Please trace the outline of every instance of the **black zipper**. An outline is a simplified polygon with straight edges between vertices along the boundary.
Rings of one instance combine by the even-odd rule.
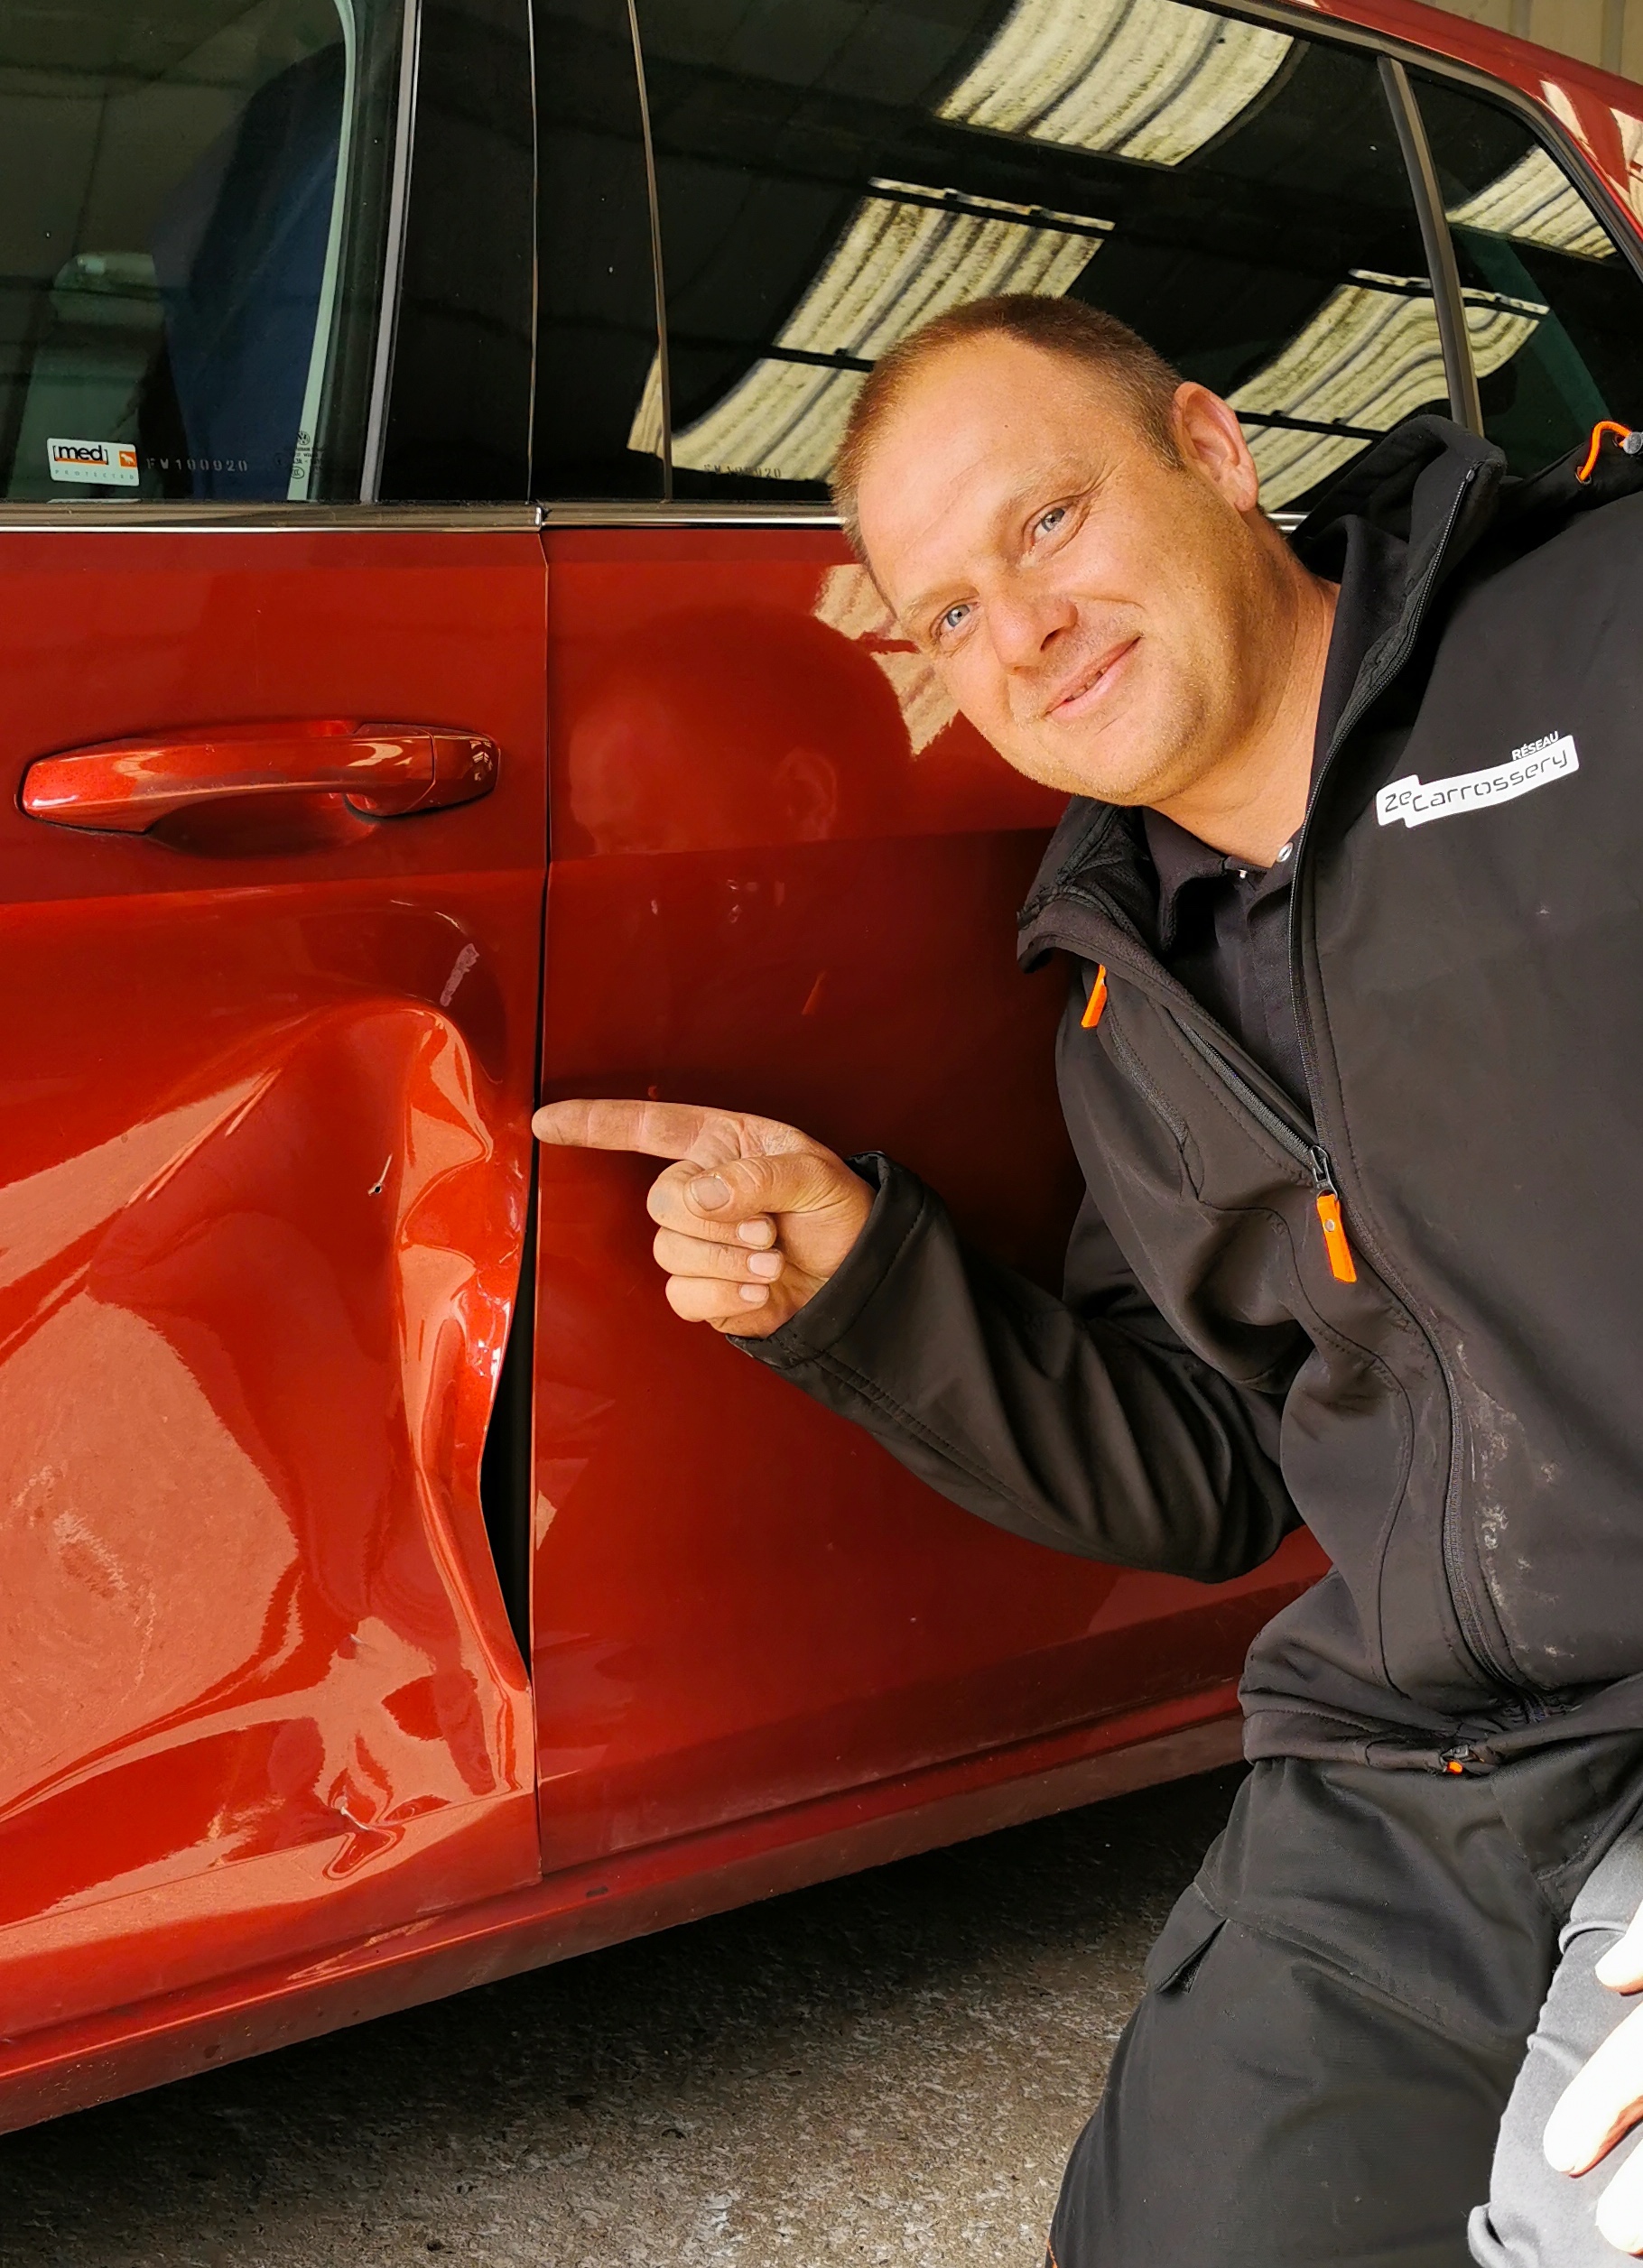
[[[1326,1150],[1318,1143],[1312,1130],[1291,1126],[1248,1085],[1221,1053],[1191,1026],[1177,1017],[1174,1021],[1191,1046],[1275,1143],[1299,1166],[1313,1176],[1320,1193],[1335,1194],[1332,1171]]]
[[[1420,588],[1406,609],[1398,637],[1367,686],[1360,681],[1334,728],[1295,847],[1289,934],[1292,993],[1304,1070],[1315,1118],[1320,1085],[1304,982],[1301,940],[1304,899],[1302,871],[1325,774],[1351,730],[1403,667],[1424,625],[1427,600],[1479,467],[1471,465],[1463,475]],[[1499,1660],[1477,1607],[1453,1514],[1460,1494],[1463,1430],[1457,1384],[1440,1340],[1403,1278],[1365,1231],[1360,1210],[1353,1210],[1353,1234],[1360,1250],[1423,1334],[1443,1383],[1450,1414],[1451,1464],[1440,1515],[1440,1541],[1446,1582],[1463,1643],[1480,1673],[1493,1686],[1524,1700],[1526,1690],[1508,1665]]]
[[[1139,1056],[1115,1022],[1106,1027],[1109,1051],[1129,1081],[1167,1126],[1178,1145],[1184,1151],[1190,1132],[1186,1121],[1174,1107],[1147,1072]]]

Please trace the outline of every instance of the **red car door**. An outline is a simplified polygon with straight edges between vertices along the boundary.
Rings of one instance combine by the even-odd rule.
[[[1077,1191],[1051,1069],[1065,972],[1017,973],[1014,923],[1059,801],[1010,773],[948,709],[827,516],[821,482],[859,371],[923,312],[990,288],[1066,289],[1115,260],[1106,190],[1068,181],[1091,160],[942,117],[979,45],[1016,14],[979,4],[942,18],[886,0],[823,38],[804,0],[743,7],[640,0],[669,319],[665,370],[654,352],[640,148],[625,21],[585,6],[538,10],[553,63],[543,68],[544,273],[559,276],[541,364],[557,413],[535,469],[550,510],[552,836],[542,1076],[547,1095],[620,1094],[717,1103],[793,1121],[842,1151],[883,1146],[924,1174],[985,1247],[1054,1284]],[[934,1497],[868,1439],[665,1307],[642,1201],[650,1162],[547,1153],[541,1167],[534,1626],[544,1856],[562,1865],[873,1783],[901,1782],[911,1807],[926,1768],[992,1754],[991,1777],[1039,1768],[1033,1742],[1064,1735],[1066,1753],[1223,1715],[1249,1636],[1319,1569],[1301,1536],[1252,1578],[1216,1589],[1092,1565],[1009,1538]],[[1337,101],[1355,101],[1345,162],[1372,176],[1325,278],[1286,272],[1260,350],[1270,357],[1359,258],[1421,260],[1419,233],[1372,60],[1347,55],[1344,77],[1296,72],[1289,39],[1237,27],[1237,87],[1197,89],[1198,142],[1297,89],[1247,170],[1275,167],[1299,125],[1322,150]],[[602,124],[600,204],[579,196],[589,116]],[[1209,308],[1230,304],[1225,250],[1209,248]]]
[[[462,11],[429,17],[424,35],[451,63],[418,126],[422,208],[403,197],[411,143],[401,8],[271,6],[253,29],[235,2],[130,13],[112,1],[8,20],[0,128],[14,158],[0,193],[9,243],[0,521],[0,928],[6,976],[0,1035],[0,1992],[10,2034],[392,1925],[536,1875],[529,1689],[492,1559],[480,1497],[480,1457],[515,1296],[525,1218],[544,844],[543,554],[530,512],[362,505],[376,484],[425,495],[468,455],[482,496],[512,448],[523,495],[526,397],[473,346],[481,334],[528,350],[528,259],[441,300],[433,199],[454,156],[441,104],[460,94]],[[529,113],[495,125],[493,241],[529,229]],[[395,389],[387,394],[383,274],[404,277]],[[457,412],[427,376],[472,349]]]

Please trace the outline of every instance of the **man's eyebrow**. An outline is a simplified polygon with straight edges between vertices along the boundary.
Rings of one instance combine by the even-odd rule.
[[[1050,501],[1059,495],[1085,491],[1095,485],[1100,474],[1085,458],[1068,457],[1039,468],[999,501],[990,516],[989,535],[995,541],[1003,529],[1017,521],[1035,500]],[[911,627],[950,592],[964,588],[963,579],[958,578],[933,585],[909,600],[896,616],[903,627]]]

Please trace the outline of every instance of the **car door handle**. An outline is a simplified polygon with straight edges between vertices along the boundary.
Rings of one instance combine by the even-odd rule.
[[[106,744],[35,761],[24,774],[21,800],[23,810],[35,819],[71,828],[141,833],[174,814],[255,801],[337,795],[354,811],[379,819],[464,803],[490,792],[498,775],[500,751],[488,738],[443,727],[318,720],[228,727]]]

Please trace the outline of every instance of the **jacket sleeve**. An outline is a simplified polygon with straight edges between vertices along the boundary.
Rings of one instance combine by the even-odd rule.
[[[1276,1466],[1277,1405],[1241,1391],[1180,1345],[1127,1268],[1099,1217],[1087,1203],[1070,1248],[1070,1300],[1059,1300],[961,1241],[940,1199],[914,1175],[877,1153],[850,1162],[878,1191],[868,1223],[842,1266],[810,1302],[768,1339],[731,1341],[871,1433],[904,1465],[955,1503],[1016,1534],[1119,1566],[1224,1581],[1258,1566],[1298,1520]]]

